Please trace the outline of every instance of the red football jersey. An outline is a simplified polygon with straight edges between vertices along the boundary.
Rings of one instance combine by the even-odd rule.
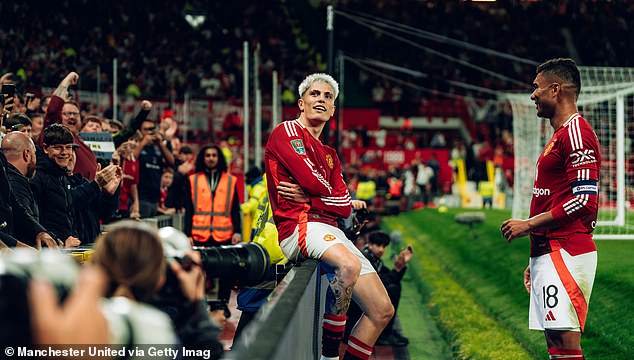
[[[341,165],[336,151],[312,136],[299,120],[291,120],[280,123],[271,133],[265,151],[264,158],[269,196],[274,218],[278,231],[280,241],[291,235],[299,222],[320,222],[336,226],[336,218],[347,217],[351,214],[351,197],[343,178]],[[286,200],[278,195],[277,187],[281,181],[296,183],[310,196],[310,203],[301,204]]]
[[[550,210],[559,226],[549,229],[531,232],[531,256],[537,256],[552,251],[548,240],[558,240],[562,247],[572,255],[576,255],[596,250],[591,234],[596,224],[598,209],[598,183],[601,164],[600,146],[597,137],[589,123],[580,114],[575,113],[556,131],[544,149],[537,162],[530,213],[531,217]]]

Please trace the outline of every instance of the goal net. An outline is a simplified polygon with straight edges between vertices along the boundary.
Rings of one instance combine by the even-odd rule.
[[[600,178],[599,212],[597,226],[594,233],[596,239],[634,239],[634,155],[633,151],[634,129],[634,68],[580,67],[582,89],[578,101],[579,111],[583,117],[591,123],[599,139],[602,156],[602,166]],[[528,94],[506,93],[502,96],[509,100],[512,107],[515,162],[514,176],[513,217],[520,218],[528,218],[536,161],[553,132],[548,120],[537,118],[535,106]]]

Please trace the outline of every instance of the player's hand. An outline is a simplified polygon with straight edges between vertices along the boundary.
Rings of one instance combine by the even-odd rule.
[[[525,289],[526,289],[529,294],[531,290],[531,281],[530,270],[530,266],[531,265],[527,266],[524,272],[523,277]]]
[[[512,242],[512,240],[526,236],[530,233],[530,228],[528,220],[510,219],[505,221],[502,225],[500,229],[504,238],[509,242]]]
[[[282,197],[287,200],[299,203],[310,203],[310,198],[303,190],[298,184],[287,182],[282,181],[277,187],[278,193]]]

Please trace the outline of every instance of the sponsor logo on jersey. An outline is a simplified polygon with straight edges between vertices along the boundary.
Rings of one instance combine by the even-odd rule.
[[[597,162],[596,157],[592,154],[594,154],[594,150],[588,149],[583,150],[578,150],[573,153],[569,154],[572,159],[571,163],[573,167],[577,167],[583,165],[595,163]]]
[[[323,240],[329,242],[327,241],[332,241],[336,239],[337,238],[333,235],[331,234],[328,234],[324,235]]]
[[[291,144],[296,153],[300,155],[306,155],[306,153],[304,145],[302,140],[300,139],[296,139],[291,141]]]
[[[331,155],[329,154],[327,155],[326,156],[326,160],[327,164],[330,169],[333,169],[334,165],[334,161]]]
[[[556,139],[555,139],[549,143],[545,148],[543,154],[545,156],[550,153],[550,152],[554,146]]]
[[[544,196],[550,196],[550,189],[534,188],[533,189],[533,194],[535,197]]]
[[[545,318],[546,321],[554,321],[556,320],[554,316],[554,315],[551,310],[549,310]]]

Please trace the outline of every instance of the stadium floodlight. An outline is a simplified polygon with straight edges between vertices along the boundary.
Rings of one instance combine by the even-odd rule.
[[[634,157],[631,131],[634,129],[634,68],[588,67],[580,67],[582,89],[578,102],[579,112],[593,127],[601,145],[602,165],[600,176],[599,212],[597,226],[594,232],[596,239],[634,239]],[[548,121],[537,117],[535,107],[528,94],[506,93],[501,96],[509,100],[512,105],[515,161],[513,207],[513,217],[528,218],[536,161],[552,135],[553,131]]]
[[[206,13],[202,11],[198,11],[190,9],[183,11],[183,15],[187,23],[195,29],[197,29],[206,21],[207,17]]]

